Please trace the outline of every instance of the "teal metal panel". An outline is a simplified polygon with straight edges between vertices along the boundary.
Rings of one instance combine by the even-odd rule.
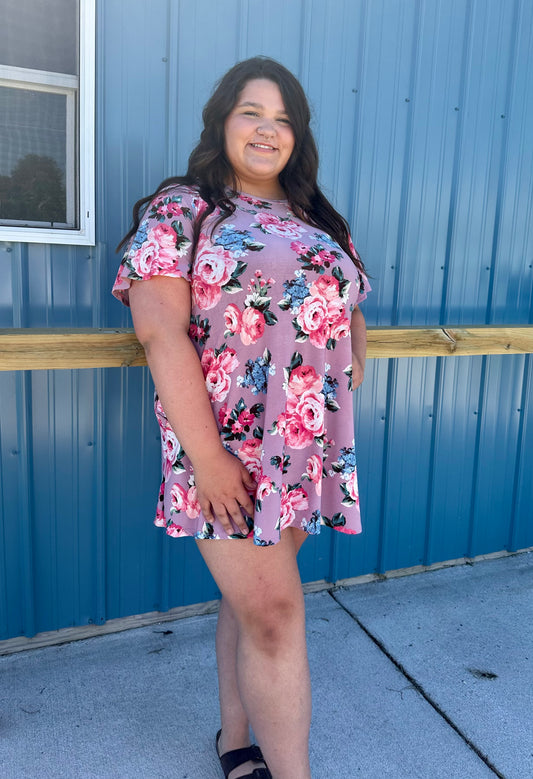
[[[483,358],[479,357],[459,359],[453,358],[439,358],[437,364],[434,435],[430,452],[431,462],[431,482],[428,503],[427,550],[424,562],[430,564],[442,560],[455,559],[470,555],[470,531],[479,415],[478,406],[480,392]]]
[[[533,3],[525,0],[272,0],[267,5],[259,0],[163,0],[156,9],[144,0],[106,0],[97,7],[97,246],[79,247],[1,244],[0,327],[130,327],[129,313],[108,294],[118,265],[114,247],[129,225],[132,203],[166,176],[183,170],[200,131],[200,113],[216,79],[236,60],[260,53],[278,58],[298,75],[309,94],[321,157],[320,183],[351,223],[354,239],[372,274],[373,293],[363,307],[372,325],[521,324],[533,323]],[[218,593],[192,541],[174,541],[152,526],[159,475],[159,438],[152,412],[152,386],[146,368],[0,374],[0,639],[213,599]],[[524,356],[376,361],[368,365],[366,383],[355,393],[356,433],[364,533],[348,538],[327,531],[304,545],[300,559],[303,580],[338,579],[378,571],[533,545],[533,453],[532,360]]]

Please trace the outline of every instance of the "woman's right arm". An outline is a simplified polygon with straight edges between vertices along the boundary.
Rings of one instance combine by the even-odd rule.
[[[253,502],[246,489],[254,490],[255,484],[250,474],[238,458],[225,450],[222,444],[207,391],[200,361],[195,348],[188,335],[190,319],[190,285],[185,279],[157,276],[145,281],[134,281],[130,287],[129,298],[136,335],[145,350],[147,360],[165,415],[193,466],[199,502],[205,518],[211,522],[216,514],[229,536],[236,532],[230,522],[230,516],[238,530],[245,534],[249,533],[240,508],[253,517]]]

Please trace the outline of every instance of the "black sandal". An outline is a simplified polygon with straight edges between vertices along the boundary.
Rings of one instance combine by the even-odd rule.
[[[222,755],[219,754],[218,746],[221,733],[219,729],[216,738],[216,749],[224,774],[227,779],[232,771],[239,766],[250,760],[265,763],[265,767],[255,768],[252,773],[246,775],[240,779],[273,779],[265,761],[263,755],[259,746],[255,745],[243,748],[228,751]]]

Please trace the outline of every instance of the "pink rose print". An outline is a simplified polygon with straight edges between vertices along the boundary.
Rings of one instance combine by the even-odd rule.
[[[192,299],[200,309],[205,310],[213,308],[219,301],[222,295],[221,287],[214,285],[210,285],[206,283],[198,277],[193,276],[191,287]]]
[[[313,331],[318,329],[322,325],[326,318],[327,314],[327,304],[325,299],[321,296],[310,296],[306,297],[300,307],[300,310],[296,318],[299,326],[307,335]]]
[[[317,496],[321,496],[322,480],[323,466],[321,458],[317,454],[313,454],[307,459],[306,474],[307,477],[314,485]]]
[[[258,483],[256,494],[256,501],[262,501],[275,490],[274,484],[269,476],[262,475]]]
[[[355,469],[350,475],[346,482],[346,486],[348,494],[353,501],[358,505],[359,503],[359,498],[357,476]]]
[[[308,251],[309,247],[299,241],[293,241],[290,245],[291,250],[299,254],[304,254]]]
[[[234,371],[239,365],[239,361],[236,355],[235,350],[227,346],[216,358],[215,356],[215,361],[218,361],[218,365],[224,370],[229,373]]]
[[[173,522],[170,522],[166,530],[167,534],[172,537],[179,537],[184,535],[182,526],[178,525]]]
[[[336,300],[339,296],[339,281],[332,276],[326,275],[320,277],[310,285],[310,290],[311,294],[320,296],[329,301]]]
[[[197,494],[197,490],[196,486],[191,486],[187,492],[186,505],[185,509],[186,513],[189,518],[195,518],[199,516],[201,509],[198,499]]]
[[[321,436],[324,432],[324,395],[306,391],[301,397],[295,411],[295,416],[299,418],[305,428],[311,432],[313,436]]]
[[[180,446],[176,437],[170,425],[167,424],[163,427],[161,427],[161,433],[162,443],[166,458],[170,463],[174,462],[178,454]]]
[[[170,495],[171,499],[171,511],[175,512],[179,512],[184,510],[187,504],[187,492],[182,486],[178,484],[174,484],[171,489]]]
[[[174,201],[175,202],[170,202],[167,207],[167,214],[170,216],[180,216],[184,213],[181,207],[178,203]]]
[[[263,335],[266,326],[273,326],[278,322],[275,314],[269,310],[271,298],[268,294],[269,289],[275,282],[273,278],[263,279],[262,271],[257,269],[248,286],[248,294],[244,301],[245,308],[242,313],[235,304],[229,304],[224,312],[225,326],[224,336],[228,336],[239,333],[241,341],[246,346],[256,343]]]
[[[262,212],[256,215],[257,223],[251,226],[259,227],[264,233],[269,233],[284,237],[295,238],[299,238],[302,233],[306,231],[304,227],[300,225],[289,217],[285,218]]]
[[[298,488],[288,491],[287,494],[288,499],[292,507],[296,510],[304,510],[309,507],[308,500],[308,496],[306,491],[303,488],[299,487]]]
[[[319,348],[333,349],[338,340],[349,335],[351,325],[345,315],[345,302],[341,294],[341,286],[337,278],[333,276],[323,275],[311,284],[309,289],[310,293],[302,302],[297,315],[293,320],[293,325],[297,331],[297,340],[302,341],[309,339],[312,344]],[[343,290],[346,289],[347,281],[343,280]]]
[[[189,518],[196,518],[200,512],[200,505],[197,496],[197,488],[194,486],[189,487],[187,491],[179,484],[174,484],[171,489],[171,512],[178,512],[185,511]]]
[[[305,425],[302,418],[295,414],[287,418],[284,425],[283,434],[287,445],[295,449],[303,449],[312,443],[314,435]]]
[[[242,316],[240,311],[235,304],[231,303],[227,307],[224,313],[225,327],[225,334],[235,334],[240,332],[241,326],[241,320]]]
[[[226,426],[229,420],[231,415],[231,411],[225,403],[224,405],[220,407],[218,414],[218,418],[220,426],[222,427]]]
[[[197,218],[201,216],[208,206],[207,202],[198,196],[193,197],[191,202],[193,207],[195,210]]]
[[[130,264],[140,279],[149,279],[154,275],[154,271],[157,267],[159,256],[159,248],[157,242],[152,238],[146,240],[130,258]]]
[[[326,348],[326,347],[331,336],[331,328],[327,321],[324,321],[321,325],[317,330],[313,331],[309,334],[310,343],[319,348]]]
[[[198,244],[198,249],[194,266],[192,280],[192,297],[199,308],[204,310],[212,308],[219,302],[222,294],[222,287],[230,281],[232,274],[237,268],[237,261],[233,259],[232,254],[221,246],[212,244],[206,236],[201,235]]]
[[[243,344],[248,345],[256,343],[263,335],[265,327],[265,318],[262,312],[255,308],[247,307],[242,314],[241,322],[240,337]]]
[[[222,368],[219,367],[211,370],[206,374],[206,387],[211,400],[217,402],[224,400],[228,395],[231,384],[231,380],[229,376]]]
[[[295,513],[294,509],[291,505],[285,494],[281,499],[280,514],[279,525],[279,529],[282,530],[290,525],[295,519]],[[284,484],[282,489],[286,489]]]
[[[243,463],[254,479],[257,482],[261,473],[261,461],[262,443],[259,439],[253,438],[245,441],[237,453],[239,458]],[[251,414],[251,419],[248,424],[252,423],[254,418]]]
[[[164,512],[159,506],[156,511],[156,517],[154,521],[154,524],[159,527],[166,527],[166,523],[167,524]]]
[[[313,366],[307,365],[301,365],[292,370],[288,384],[289,390],[296,395],[299,396],[307,390],[318,392],[322,391],[323,381],[321,376],[317,374]]]
[[[332,252],[325,250],[320,250],[317,256],[321,260],[321,264],[331,264],[335,262],[336,256]],[[316,263],[316,257],[315,261]]]
[[[201,363],[204,374],[206,386],[208,392],[211,400],[217,402],[223,401],[228,395],[231,385],[231,381],[230,374],[238,367],[239,363],[234,349],[227,348],[217,355],[213,349],[209,348],[204,350],[201,359]]]
[[[346,318],[339,319],[336,322],[332,324],[331,329],[330,337],[335,340],[340,340],[340,339],[348,336],[350,332],[350,321]]]
[[[282,485],[281,498],[279,527],[281,531],[296,519],[295,510],[306,510],[309,506],[307,493],[301,487],[288,491],[286,484]]]
[[[285,369],[288,378],[286,386],[286,400],[284,412],[278,416],[269,432],[283,436],[287,445],[292,448],[303,449],[314,441],[324,446],[324,422],[325,396],[323,392],[323,379],[316,372],[312,365],[302,365],[302,355],[296,351],[292,356],[290,366]]]
[[[201,280],[207,284],[221,286],[228,282],[237,265],[237,261],[233,259],[231,252],[227,251],[221,246],[211,244],[207,237],[202,235],[199,240],[198,247],[194,269],[194,276],[198,276]]]

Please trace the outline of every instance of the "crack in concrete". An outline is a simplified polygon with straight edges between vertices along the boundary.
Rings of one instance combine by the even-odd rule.
[[[380,650],[394,665],[407,680],[410,684],[431,706],[437,713],[459,736],[466,744],[499,779],[507,779],[480,749],[455,723],[449,716],[410,673],[406,669],[389,651],[380,639],[375,636],[350,609],[340,602],[336,596],[335,588],[326,590],[332,598],[343,610],[361,629]]]

